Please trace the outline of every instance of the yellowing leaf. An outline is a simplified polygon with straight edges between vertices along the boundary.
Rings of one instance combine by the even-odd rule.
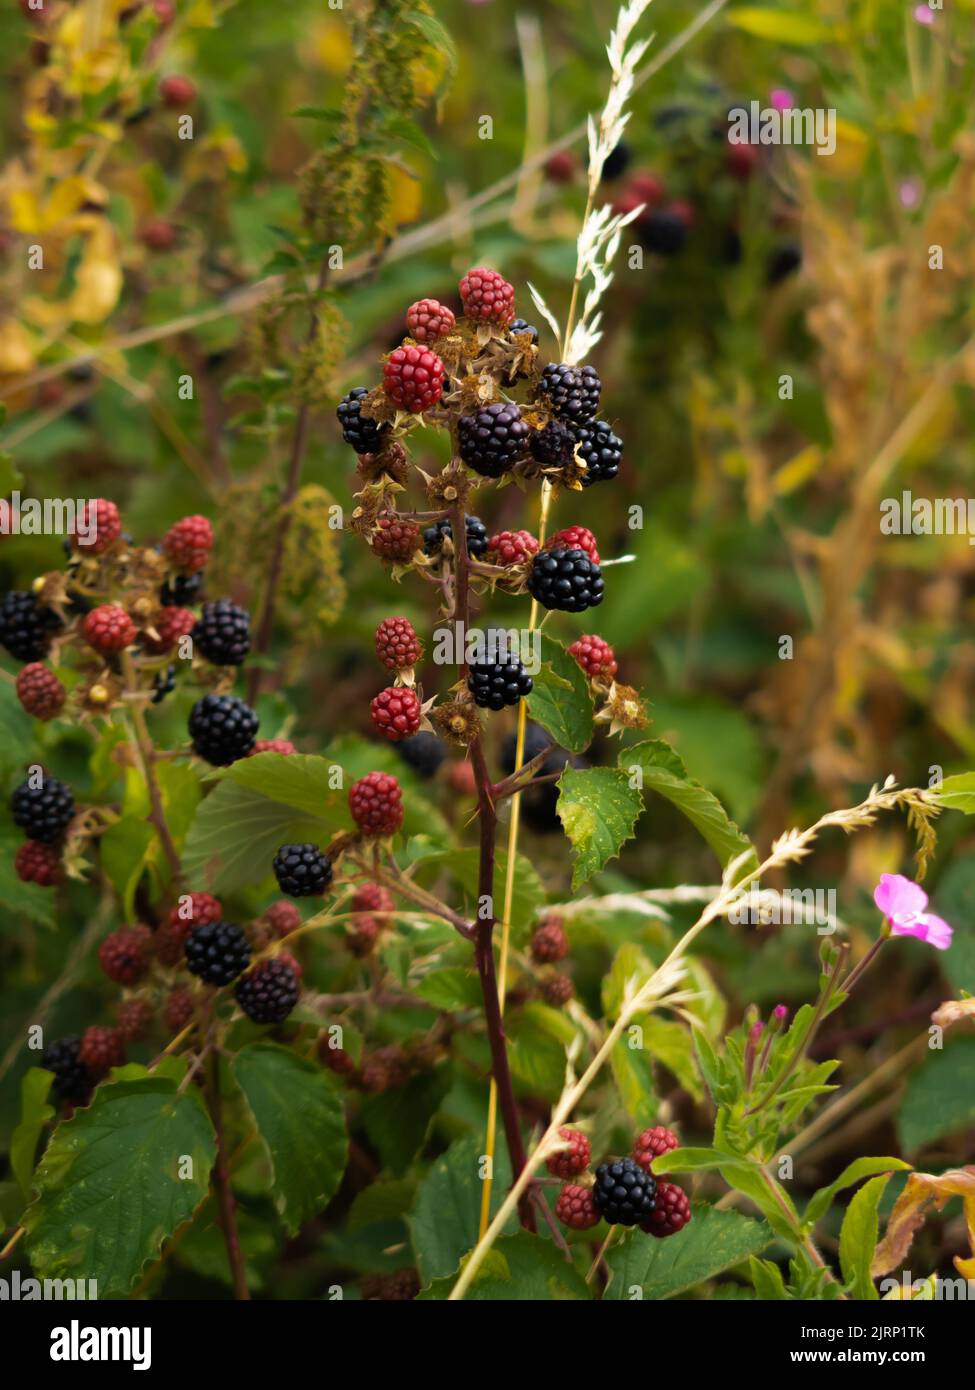
[[[312,50],[325,71],[336,76],[344,75],[351,61],[352,49],[350,34],[350,25],[343,19],[329,17],[323,20],[314,27],[312,37]]]
[[[952,1196],[962,1196],[970,1244],[975,1258],[975,1165],[949,1170],[939,1175],[912,1173],[896,1202],[889,1218],[884,1238],[878,1244],[872,1260],[871,1272],[874,1277],[884,1275],[902,1264],[911,1246],[915,1233],[924,1222],[929,1206],[939,1211]],[[955,1256],[955,1265],[966,1278],[971,1278],[975,1260]]]
[[[77,270],[75,289],[69,301],[69,312],[73,321],[89,324],[101,323],[114,308],[122,288],[123,278],[116,241],[110,225],[101,220],[93,229]]]
[[[836,149],[832,156],[824,157],[815,161],[817,168],[822,165],[824,172],[846,177],[858,174],[862,167],[869,144],[869,136],[864,130],[850,121],[838,116],[835,121]]]
[[[422,204],[422,191],[419,181],[398,166],[394,165],[389,167],[390,187],[390,206],[392,223],[395,227],[415,221],[421,212]]]
[[[799,452],[777,469],[772,480],[774,491],[779,496],[785,496],[799,488],[815,474],[822,462],[822,453],[818,445],[810,445]]]
[[[0,322],[0,374],[16,374],[29,371],[35,364],[35,356],[30,335],[22,324],[15,320],[7,319]]]
[[[728,23],[756,37],[783,43],[789,43],[804,46],[824,43],[830,38],[829,29],[821,21],[795,13],[778,10],[755,7],[741,7],[728,13]]]

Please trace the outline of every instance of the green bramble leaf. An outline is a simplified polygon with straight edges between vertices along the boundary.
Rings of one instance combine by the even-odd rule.
[[[804,1212],[803,1225],[810,1230],[826,1213],[839,1192],[873,1175],[901,1170],[909,1170],[912,1165],[900,1159],[888,1157],[863,1157],[850,1163],[833,1182],[817,1191],[810,1200]]]
[[[571,752],[580,753],[591,744],[593,733],[593,703],[584,674],[578,664],[561,643],[542,633],[542,667],[533,678],[533,690],[527,698],[528,709],[532,719],[546,730],[558,745]]]
[[[655,1122],[659,1108],[659,1101],[655,1090],[651,1058],[647,1052],[638,1048],[631,1048],[626,1039],[621,1039],[614,1048],[610,1057],[611,1069],[621,1102],[636,1129],[641,1130]]]
[[[577,1301],[592,1299],[592,1292],[582,1276],[550,1242],[525,1231],[497,1240],[475,1276],[466,1297],[467,1301]],[[418,1296],[420,1300],[446,1300],[460,1270],[448,1277],[436,1280]]]
[[[482,1003],[482,994],[476,971],[472,968],[449,966],[431,972],[423,977],[413,992],[426,1002],[441,1010],[456,1011],[480,1007]]]
[[[348,1144],[342,1098],[319,1067],[274,1043],[260,1042],[243,1047],[232,1060],[232,1072],[248,1105],[271,1164],[276,1206],[287,1228],[292,1234],[327,1205],[340,1184],[346,1165]]]
[[[413,1210],[408,1222],[419,1271],[424,1284],[454,1274],[463,1255],[477,1242],[483,1181],[481,1165],[484,1146],[483,1136],[469,1135],[457,1141],[432,1164],[419,1186]],[[500,1205],[512,1179],[504,1143],[496,1147],[491,1202],[492,1216]],[[513,1216],[505,1229],[511,1234],[518,1229],[517,1216]]]
[[[771,1232],[765,1224],[733,1211],[720,1211],[703,1204],[693,1204],[691,1222],[676,1236],[668,1240],[647,1239],[640,1231],[627,1232],[623,1239],[608,1250],[605,1259],[611,1277],[603,1299],[616,1301],[668,1299],[709,1279],[761,1252],[771,1241]]]
[[[926,1144],[969,1127],[975,1119],[975,1037],[964,1036],[952,1039],[944,1049],[931,1051],[920,1066],[914,1070],[908,1081],[897,1117],[898,1134],[905,1152],[915,1152]]]
[[[47,1101],[54,1078],[52,1073],[40,1067],[31,1067],[21,1079],[21,1118],[11,1137],[9,1157],[10,1167],[25,1199],[29,1199],[33,1181],[34,1162],[38,1141],[45,1125],[54,1118],[56,1111]]]
[[[557,812],[572,846],[573,862],[572,890],[587,881],[609,861],[617,856],[623,844],[633,837],[636,822],[642,808],[640,793],[631,786],[626,773],[621,770],[603,767],[580,769],[567,767],[558,782],[559,794]]]
[[[152,825],[142,817],[124,815],[103,834],[100,843],[101,866],[118,894],[127,918],[133,918],[135,893],[156,839],[155,831]]]
[[[932,788],[926,792],[927,799],[944,808],[956,810],[968,815],[975,814],[975,772],[968,772],[944,778],[937,788]]]
[[[840,1231],[839,1253],[842,1272],[853,1297],[861,1300],[876,1301],[879,1297],[871,1276],[871,1266],[879,1234],[879,1204],[890,1178],[891,1173],[884,1173],[869,1180],[855,1194],[846,1211]]]
[[[781,1271],[772,1261],[760,1260],[753,1256],[749,1256],[749,1272],[757,1297],[766,1301],[787,1301],[792,1297],[786,1288]]]
[[[333,826],[323,819],[303,814],[284,802],[273,800],[233,781],[222,781],[201,802],[187,836],[182,861],[187,880],[216,893],[229,892],[264,881],[271,876],[273,857],[282,844],[300,842],[326,843],[333,832]],[[292,759],[278,758],[283,763]]]
[[[23,1216],[27,1248],[35,1274],[41,1278],[82,1278],[96,1281],[99,1298],[126,1296],[148,1263],[158,1257],[161,1246],[195,1211],[207,1196],[216,1147],[212,1126],[195,1088],[179,1093],[173,1075],[149,1075],[144,1068],[127,1067],[122,1078],[97,1088],[92,1103],[58,1126],[34,1176],[38,1196]]]

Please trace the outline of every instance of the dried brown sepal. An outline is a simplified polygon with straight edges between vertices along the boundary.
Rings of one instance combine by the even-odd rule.
[[[611,735],[619,733],[626,729],[639,729],[647,727],[649,720],[644,703],[637,691],[630,687],[614,681],[607,688],[593,681],[593,689],[606,691],[605,702],[595,716],[595,721],[609,723]]]
[[[379,453],[358,456],[357,471],[364,482],[382,485],[384,479],[391,481],[401,488],[405,488],[409,478],[409,463],[405,447],[397,440],[393,440]]]
[[[457,462],[453,461],[438,474],[426,475],[426,492],[430,508],[436,510],[445,510],[458,505],[466,510],[469,499],[476,486],[463,466]]]
[[[432,711],[431,718],[437,729],[449,742],[461,747],[468,747],[481,732],[482,723],[476,707],[470,698],[461,695],[456,698],[446,702]]]

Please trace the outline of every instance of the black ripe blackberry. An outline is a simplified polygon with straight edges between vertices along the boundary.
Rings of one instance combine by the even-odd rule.
[[[41,1059],[41,1067],[54,1074],[53,1089],[61,1099],[78,1102],[85,1100],[92,1088],[92,1077],[79,1058],[81,1039],[76,1034],[50,1043],[44,1050]]]
[[[170,664],[158,672],[153,682],[152,704],[160,704],[163,699],[175,689],[176,681],[176,668],[175,664]]]
[[[687,237],[687,223],[678,213],[666,208],[654,210],[638,222],[636,228],[639,239],[647,250],[662,256],[676,255],[682,248]]]
[[[63,626],[54,610],[40,603],[32,592],[12,591],[5,595],[0,603],[0,643],[13,658],[25,662],[41,661],[49,650],[52,634]]]
[[[466,519],[467,546],[469,555],[475,558],[482,558],[486,553],[488,546],[488,534],[487,529],[480,519],[467,514]],[[435,524],[425,529],[423,533],[425,553],[433,555],[440,551],[444,537],[448,535],[452,536],[452,530],[449,518],[444,518]]]
[[[163,584],[160,591],[160,601],[163,606],[172,607],[183,607],[190,606],[198,600],[202,589],[204,578],[204,570],[186,575],[177,575]]]
[[[192,628],[191,633],[195,648],[206,660],[221,666],[241,665],[250,648],[250,619],[248,613],[228,599],[221,599],[204,604],[200,617]]]
[[[322,894],[332,881],[333,870],[330,858],[315,845],[310,843],[282,845],[276,854],[272,865],[280,890],[293,898]]]
[[[769,285],[774,285],[780,282],[799,269],[802,258],[800,245],[793,243],[785,243],[775,248],[769,255],[766,265],[766,280]]]
[[[595,1206],[607,1223],[628,1226],[635,1226],[647,1220],[654,1210],[656,1194],[656,1180],[630,1157],[601,1164],[596,1170],[593,1194]]]
[[[57,778],[45,774],[39,786],[32,786],[30,781],[26,781],[14,791],[11,800],[11,808],[14,821],[24,831],[29,839],[47,844],[57,841],[73,817],[74,811],[74,801],[71,789]]]
[[[211,693],[197,701],[190,712],[188,727],[194,750],[201,758],[215,766],[226,766],[247,755],[253,747],[259,726],[259,719],[254,710],[238,697]]]
[[[435,734],[429,731],[421,731],[416,734],[395,743],[394,747],[405,763],[423,778],[429,778],[435,775],[446,755],[445,743]]]
[[[228,984],[246,969],[250,960],[250,947],[243,929],[235,924],[221,921],[199,925],[188,935],[184,948],[185,963],[190,972],[208,983],[219,986]]]
[[[617,178],[625,172],[631,162],[632,152],[629,146],[623,142],[619,142],[607,156],[603,164],[602,173],[602,179],[609,180]]]
[[[550,363],[544,369],[539,386],[540,395],[555,415],[580,424],[594,417],[599,407],[601,383],[595,368],[589,365],[573,366],[562,363]]]
[[[298,976],[294,967],[288,960],[276,957],[261,962],[239,980],[234,991],[236,1000],[244,1013],[254,1022],[266,1024],[282,1022],[298,1002],[300,991]]]
[[[583,487],[587,487],[597,482],[610,480],[616,477],[621,463],[623,442],[604,421],[594,421],[577,428],[575,433],[579,448],[579,456],[588,466],[580,480]]]
[[[508,327],[509,334],[523,334],[527,333],[531,335],[531,341],[533,345],[537,345],[539,336],[538,328],[521,318],[515,318]]]
[[[495,402],[460,418],[458,426],[458,451],[463,462],[481,475],[490,478],[498,478],[526,453],[532,432],[516,403]]]
[[[520,659],[510,652],[500,653],[497,660],[471,664],[467,685],[477,706],[497,711],[507,706],[516,705],[521,698],[530,694],[533,688],[533,682]]]
[[[581,612],[602,602],[604,587],[600,566],[592,561],[583,550],[558,547],[539,552],[534,558],[528,580],[528,591],[544,608],[570,612]]]
[[[533,431],[530,443],[531,453],[538,462],[549,467],[563,468],[572,461],[576,442],[576,432],[568,423],[554,416],[542,429]]]
[[[341,401],[336,412],[342,431],[344,441],[359,455],[381,452],[387,427],[372,419],[361,415],[361,402],[368,394],[368,388],[358,387],[349,392]]]

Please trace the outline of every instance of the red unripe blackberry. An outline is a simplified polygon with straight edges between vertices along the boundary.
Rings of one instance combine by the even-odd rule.
[[[295,904],[282,900],[269,905],[262,916],[264,920],[278,939],[282,939],[298,928],[301,923],[301,915]]]
[[[121,927],[109,934],[100,945],[98,953],[99,963],[107,977],[122,985],[135,985],[146,973],[149,966],[149,958],[152,945],[152,932],[144,924],[131,927]]]
[[[548,917],[538,927],[532,935],[530,946],[531,956],[536,963],[543,964],[555,963],[565,958],[569,952],[569,942],[561,921],[555,917]]]
[[[664,196],[665,188],[661,179],[650,171],[635,171],[629,181],[628,188],[644,204],[649,208],[655,206]]]
[[[725,162],[727,170],[733,177],[742,181],[747,181],[752,175],[760,162],[761,154],[758,146],[747,142],[732,142],[729,137],[726,145]]]
[[[147,1001],[139,998],[131,998],[119,1002],[116,1011],[116,1019],[119,1034],[126,1043],[141,1040],[147,1034],[153,1018],[153,1009]]]
[[[184,987],[178,987],[169,994],[164,1009],[164,1017],[167,1028],[174,1034],[182,1031],[194,1016],[195,1010],[194,998],[190,990]]]
[[[412,624],[405,617],[387,617],[378,625],[375,635],[375,648],[378,659],[388,670],[404,670],[415,666],[422,656],[422,645]]]
[[[612,203],[612,212],[618,216],[625,216],[646,204],[644,198],[630,188],[625,188],[617,194]]]
[[[450,764],[447,775],[450,787],[458,796],[465,797],[473,796],[476,792],[476,779],[472,764],[466,759],[454,759]]]
[[[550,550],[559,548],[582,550],[595,564],[601,563],[595,536],[589,529],[583,526],[574,525],[553,534],[545,543],[545,549]]]
[[[186,940],[194,928],[205,923],[219,921],[222,916],[222,906],[218,899],[208,893],[196,892],[182,897],[179,903],[170,910],[167,921],[157,930],[155,937],[156,954],[161,963],[170,966],[178,964],[182,959]]]
[[[404,814],[401,789],[396,778],[383,772],[373,771],[354,783],[349,791],[349,804],[353,818],[363,834],[380,836],[393,834],[400,828]]]
[[[121,536],[122,524],[118,508],[115,503],[106,499],[96,499],[91,502],[84,503],[81,508],[76,527],[71,533],[71,541],[74,549],[86,554],[101,555]]]
[[[112,1067],[124,1065],[125,1057],[123,1039],[119,1030],[114,1028],[91,1026],[82,1034],[79,1052],[79,1059],[88,1069],[94,1079],[99,1079],[107,1074]]]
[[[38,841],[29,840],[19,847],[15,855],[14,866],[18,878],[24,882],[35,883],[42,887],[50,887],[59,882],[63,875],[60,852],[52,846]]]
[[[466,316],[471,319],[508,325],[514,317],[514,288],[496,271],[485,268],[473,268],[460,281],[459,290]]]
[[[280,738],[257,740],[248,756],[254,756],[263,752],[272,752],[284,756],[295,755],[298,750],[290,740]]]
[[[682,221],[687,228],[692,227],[696,219],[695,208],[685,200],[674,200],[667,205],[668,212]]]
[[[373,725],[392,743],[411,736],[419,730],[422,716],[420,701],[414,689],[404,686],[392,686],[383,690],[372,700],[370,709]]]
[[[210,521],[202,515],[194,514],[183,518],[170,527],[162,540],[163,551],[173,564],[184,571],[195,572],[205,567],[213,544],[213,531]]]
[[[33,717],[46,721],[54,717],[62,709],[66,696],[65,688],[54,672],[39,662],[32,662],[22,668],[16,678],[15,687],[17,696],[24,710]]]
[[[612,679],[617,674],[618,666],[613,649],[602,637],[592,634],[582,636],[569,646],[568,651],[572,655],[586,675],[592,678]]]
[[[152,217],[143,221],[140,225],[137,232],[138,238],[146,248],[154,252],[163,253],[172,249],[177,239],[177,231],[173,223],[164,218]]]
[[[666,1127],[657,1125],[642,1132],[633,1143],[633,1156],[639,1165],[649,1172],[651,1170],[653,1159],[679,1147],[679,1140],[675,1133]]]
[[[384,513],[377,516],[376,529],[372,535],[370,543],[375,554],[388,561],[405,563],[411,560],[413,555],[420,545],[421,534],[419,526],[412,519],[401,519],[390,513]]]
[[[582,1173],[589,1165],[591,1158],[591,1146],[588,1137],[580,1131],[567,1127],[560,1127],[559,1137],[568,1143],[570,1147],[551,1154],[545,1161],[549,1172],[564,1179],[568,1179]]]
[[[152,636],[148,633],[142,634],[142,645],[147,652],[154,655],[162,655],[172,650],[181,639],[191,633],[196,622],[196,617],[190,610],[180,607],[163,607],[152,626],[156,636]]]
[[[561,184],[569,183],[574,179],[577,169],[577,161],[571,151],[567,149],[563,149],[554,152],[545,162],[543,167],[546,178],[552,183]]]
[[[529,559],[539,550],[539,542],[532,534],[525,530],[514,531],[504,531],[488,538],[487,559],[489,563],[502,566],[510,566]]]
[[[340,1047],[332,1046],[332,1040],[330,1034],[324,1030],[319,1036],[317,1047],[318,1058],[328,1069],[339,1075],[348,1075],[357,1069],[353,1058],[349,1053]]]
[[[395,904],[395,900],[392,892],[382,885],[374,883],[364,883],[358,887],[351,900],[351,909],[356,912],[382,912],[393,911]]]
[[[352,955],[361,959],[371,954],[379,939],[382,924],[379,918],[368,914],[361,913],[352,918],[346,937],[346,943]]]
[[[431,342],[451,332],[457,323],[452,310],[435,299],[424,298],[411,305],[406,314],[406,322],[409,333],[417,342],[424,343]]]
[[[600,1215],[595,1205],[591,1188],[573,1184],[566,1184],[560,1191],[556,1202],[555,1213],[559,1221],[568,1228],[576,1230],[586,1230],[598,1224],[600,1220]]]
[[[570,1001],[574,995],[574,987],[571,977],[563,973],[554,973],[543,980],[541,984],[541,991],[544,1001],[553,1007],[558,1008]]]
[[[691,1221],[692,1217],[690,1200],[685,1191],[677,1184],[661,1180],[657,1182],[654,1210],[646,1222],[642,1223],[640,1229],[647,1234],[659,1238],[665,1238],[678,1232]]]
[[[122,607],[112,604],[103,604],[93,609],[85,616],[81,627],[82,635],[92,648],[104,657],[119,653],[132,643],[136,635],[136,628],[129,615]]]
[[[166,106],[172,108],[181,108],[193,103],[197,96],[197,87],[189,78],[181,75],[174,74],[164,77],[159,84],[159,95]]]
[[[445,373],[444,365],[440,358],[429,349],[417,346],[403,346],[391,353],[384,365],[383,385],[387,396],[398,408],[414,413],[419,413],[433,406],[441,399]]]
[[[282,955],[261,961],[240,979],[234,989],[235,998],[242,1011],[254,1022],[266,1024],[282,1022],[293,1009],[300,995],[298,975],[293,960]]]

